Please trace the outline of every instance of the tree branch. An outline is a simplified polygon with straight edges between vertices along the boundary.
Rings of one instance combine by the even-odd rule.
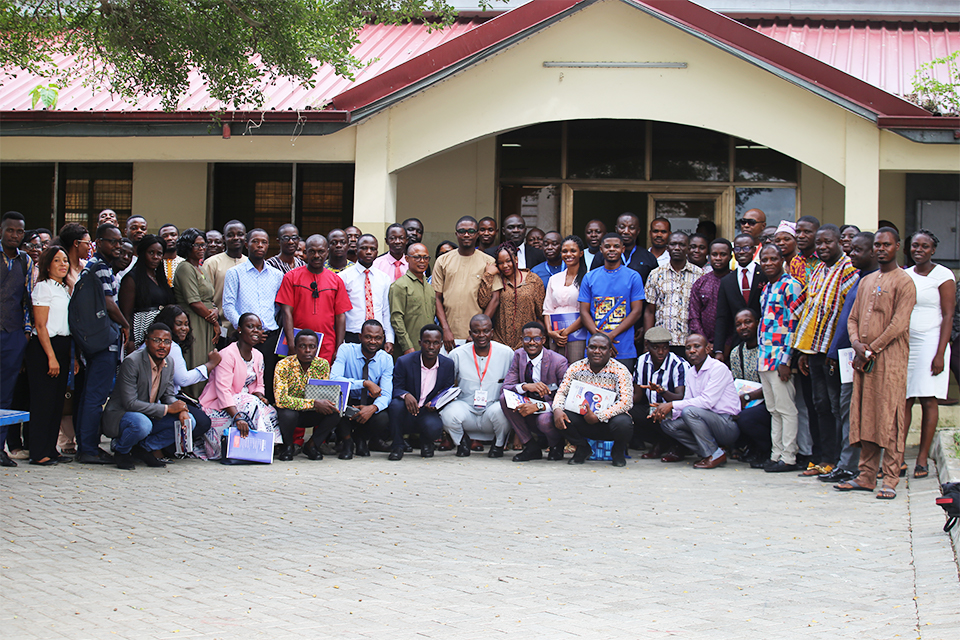
[[[254,28],[263,28],[264,23],[255,21],[247,15],[231,0],[223,0],[223,3],[235,13],[239,17],[250,26]]]

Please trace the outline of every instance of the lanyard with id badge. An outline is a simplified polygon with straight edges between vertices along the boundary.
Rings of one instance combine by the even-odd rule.
[[[473,401],[474,408],[479,409],[485,409],[487,404],[487,394],[486,390],[480,388],[475,391]],[[492,354],[489,354],[482,373],[481,372],[475,349],[473,346],[472,350],[475,366],[478,374],[481,387],[484,378],[487,372]]]

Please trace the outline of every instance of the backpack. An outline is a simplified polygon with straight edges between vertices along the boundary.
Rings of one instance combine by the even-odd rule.
[[[102,284],[96,273],[87,266],[82,272],[75,286],[68,308],[68,320],[71,333],[77,344],[84,353],[91,354],[103,351],[119,343],[120,333],[119,327],[109,316],[106,309],[106,299]]]
[[[943,528],[943,532],[949,532],[960,519],[960,482],[946,483],[941,485],[942,497],[936,498],[936,503],[943,508],[947,516],[947,520]]]

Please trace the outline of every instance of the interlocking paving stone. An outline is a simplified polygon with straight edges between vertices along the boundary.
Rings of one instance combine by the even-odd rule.
[[[578,467],[543,461],[519,464],[478,455],[459,460],[450,451],[427,461],[414,454],[391,464],[383,453],[346,462],[333,459],[228,467],[190,459],[160,470],[139,467],[133,472],[75,464],[36,468],[24,465],[0,474],[0,598],[3,638],[301,638],[305,636],[391,638],[603,637],[931,639],[960,639],[960,578],[935,497],[935,480],[906,480],[897,499],[887,503],[865,493],[843,495],[814,479],[751,470],[736,462],[712,472],[632,458],[624,470],[597,461]]]

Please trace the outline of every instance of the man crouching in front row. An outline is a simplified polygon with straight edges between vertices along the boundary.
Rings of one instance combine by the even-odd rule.
[[[633,404],[632,376],[627,368],[612,358],[614,345],[606,333],[594,333],[589,340],[586,349],[586,358],[570,365],[565,374],[554,399],[554,424],[577,449],[568,464],[583,464],[593,451],[586,438],[614,442],[611,454],[613,467],[625,467],[625,452],[633,431],[633,422],[628,412]],[[579,411],[571,411],[564,408],[574,382],[582,382],[581,391],[577,394]]]

